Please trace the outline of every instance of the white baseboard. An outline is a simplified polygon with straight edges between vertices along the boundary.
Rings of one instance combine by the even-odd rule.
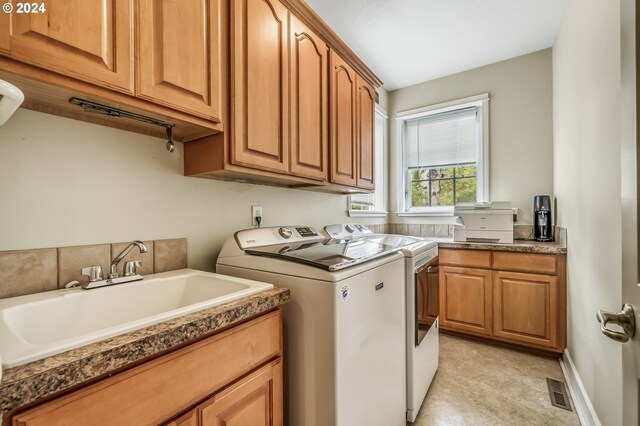
[[[573,402],[573,407],[577,414],[582,426],[602,426],[588,396],[570,355],[567,349],[565,349],[563,356],[559,361],[567,385]]]

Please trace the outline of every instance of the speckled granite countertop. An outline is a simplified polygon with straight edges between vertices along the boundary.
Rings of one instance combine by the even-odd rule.
[[[531,240],[514,240],[513,244],[486,243],[464,242],[455,242],[450,238],[434,238],[438,243],[438,248],[453,249],[464,249],[487,250],[513,252],[547,254],[567,254],[567,249],[566,245],[559,242],[539,242]]]
[[[290,290],[283,288],[273,288],[204,310],[198,311],[75,349],[37,361],[4,370],[0,384],[0,415],[9,410],[53,394],[94,378],[107,374],[134,362],[144,359],[182,344],[208,335],[217,330],[237,323],[273,309],[290,300]]]

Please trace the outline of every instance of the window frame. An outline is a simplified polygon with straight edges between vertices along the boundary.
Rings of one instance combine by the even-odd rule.
[[[436,206],[416,207],[410,206],[410,198],[411,172],[406,166],[405,133],[406,121],[427,116],[470,107],[478,107],[478,114],[477,121],[480,136],[477,148],[476,178],[477,192],[477,202],[484,202],[490,199],[489,190],[489,93],[477,95],[396,113],[396,127],[397,153],[399,175],[398,184],[398,204],[399,208],[396,214],[400,216],[453,216],[453,206]]]
[[[386,187],[388,167],[388,148],[387,143],[388,121],[388,116],[385,110],[376,103],[375,110],[374,120],[379,117],[383,119],[382,146],[382,168],[381,173],[382,179],[376,179],[376,170],[374,170],[374,179],[375,187],[374,194],[382,191],[382,206],[375,206],[374,210],[365,211],[352,209],[352,195],[347,196],[347,212],[349,217],[386,217],[388,214],[388,200]],[[376,152],[375,145],[377,141],[374,134],[374,152]],[[374,168],[376,162],[374,159]]]

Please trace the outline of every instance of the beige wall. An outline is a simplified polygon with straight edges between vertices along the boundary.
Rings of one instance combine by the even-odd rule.
[[[388,111],[388,102],[389,92],[383,87],[381,87],[377,89],[376,90],[379,96],[379,105],[384,111]]]
[[[452,218],[422,217],[399,218],[395,214],[397,208],[398,144],[394,117],[397,112],[485,93],[490,93],[490,127],[489,131],[490,145],[490,199],[499,201],[509,200],[520,209],[520,223],[532,223],[532,212],[533,196],[537,194],[551,194],[553,187],[552,165],[553,159],[552,136],[552,83],[551,48],[538,52],[390,92],[389,97],[391,176],[390,208],[393,213],[389,222],[409,222],[434,223],[451,222]]]
[[[621,136],[620,81],[621,77],[620,44],[620,11],[619,2],[595,0],[569,0],[557,39],[553,47],[554,178],[554,185],[558,206],[558,224],[568,229],[568,350],[602,425],[622,425],[621,382],[621,345],[602,336],[595,318],[596,309],[618,310],[621,305]]]
[[[250,204],[264,205],[264,226],[304,224],[319,227],[331,223],[346,222],[347,197],[292,189],[183,177],[182,145],[178,143],[174,154],[166,153],[164,141],[160,139],[21,109],[0,130],[0,250],[8,250],[120,241],[188,237],[189,265],[197,269],[213,270],[217,254],[224,240],[236,230],[250,227]],[[383,223],[384,219],[357,219],[362,223]]]

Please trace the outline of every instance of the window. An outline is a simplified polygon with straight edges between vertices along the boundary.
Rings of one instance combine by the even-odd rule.
[[[401,144],[402,173],[400,193],[401,198],[399,215],[449,215],[453,213],[453,205],[460,203],[474,203],[488,200],[488,94],[482,95],[409,111],[398,113],[398,128]]]
[[[386,160],[386,146],[387,116],[385,112],[376,105],[375,124],[375,150],[374,154],[375,168],[374,174],[375,190],[373,193],[363,194],[357,194],[349,196],[349,216],[353,217],[362,216],[386,216],[386,199],[385,188],[386,184],[385,180]]]

